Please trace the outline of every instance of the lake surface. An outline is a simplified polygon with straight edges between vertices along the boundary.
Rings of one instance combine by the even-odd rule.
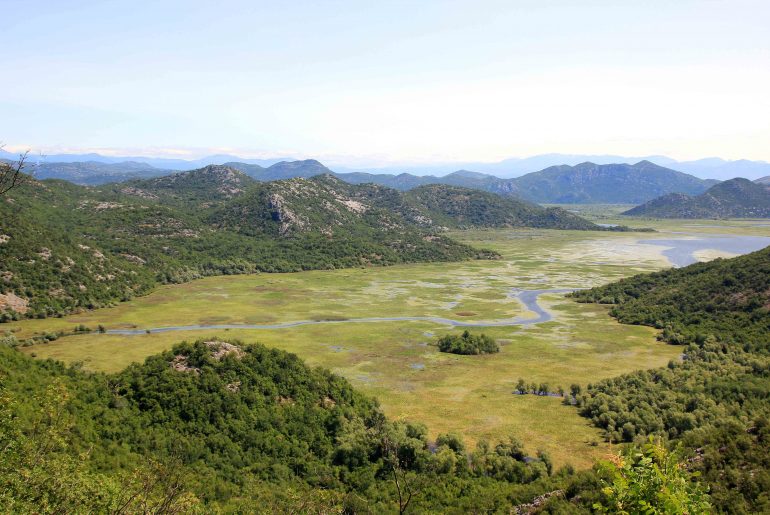
[[[508,295],[509,298],[519,300],[527,310],[536,314],[536,318],[525,318],[519,317],[500,320],[472,322],[439,317],[415,316],[391,317],[373,317],[326,320],[305,320],[271,324],[225,324],[173,326],[144,329],[119,329],[107,330],[105,334],[130,335],[137,335],[149,333],[160,333],[177,331],[223,329],[276,329],[289,328],[307,325],[332,324],[361,323],[400,321],[426,321],[456,327],[497,327],[530,325],[550,321],[553,316],[537,302],[540,295],[551,293],[564,293],[574,291],[574,289],[548,289],[530,290],[512,289]]]
[[[690,238],[638,240],[640,244],[653,245],[667,247],[662,253],[675,267],[683,267],[698,261],[695,255],[696,251],[713,250],[740,255],[760,250],[770,245],[770,237],[758,236],[733,236],[725,235],[711,236],[704,235]]]

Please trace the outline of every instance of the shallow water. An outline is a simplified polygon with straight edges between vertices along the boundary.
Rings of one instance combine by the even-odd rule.
[[[682,267],[699,261],[695,256],[696,251],[713,250],[741,255],[762,249],[770,245],[770,237],[758,236],[734,236],[726,235],[708,236],[704,235],[689,239],[661,239],[639,240],[641,244],[669,247],[661,252],[675,267]]]
[[[105,334],[133,335],[179,331],[194,330],[227,329],[278,329],[295,327],[307,325],[330,324],[361,323],[399,321],[427,321],[457,327],[497,327],[530,325],[548,321],[552,319],[552,315],[540,306],[537,302],[539,295],[549,293],[564,293],[574,291],[573,289],[554,289],[526,290],[514,289],[507,295],[512,299],[517,299],[530,311],[536,314],[536,318],[524,318],[518,317],[509,319],[473,322],[437,317],[405,316],[401,317],[374,317],[354,318],[343,320],[305,320],[272,324],[226,324],[174,326],[146,329],[119,329],[107,330]]]

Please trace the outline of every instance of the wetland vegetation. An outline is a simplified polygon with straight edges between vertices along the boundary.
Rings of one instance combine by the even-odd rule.
[[[151,294],[111,308],[57,318],[17,322],[5,326],[21,341],[36,335],[72,330],[78,323],[94,329],[101,324],[107,330],[138,330],[138,335],[82,333],[23,348],[25,352],[83,365],[86,369],[114,372],[174,345],[179,339],[225,337],[261,343],[293,352],[311,364],[324,366],[346,377],[357,388],[378,398],[387,416],[425,422],[431,436],[448,432],[462,432],[471,443],[501,434],[517,434],[531,454],[543,448],[558,465],[588,466],[607,451],[601,433],[556,398],[512,397],[518,377],[553,386],[590,383],[641,368],[661,366],[680,355],[682,350],[655,342],[655,329],[617,324],[607,314],[607,307],[573,303],[558,293],[542,293],[537,304],[554,318],[539,324],[484,328],[484,333],[499,341],[501,353],[469,362],[452,355],[438,352],[429,344],[446,331],[445,325],[428,321],[355,323],[352,319],[367,317],[430,316],[472,323],[516,318],[535,320],[540,316],[510,290],[572,289],[596,285],[634,273],[661,269],[669,263],[656,246],[638,244],[640,238],[661,236],[520,229],[451,232],[451,236],[470,245],[488,247],[503,256],[500,260],[303,272],[299,273],[212,277],[180,285],[163,286]],[[196,329],[179,333],[145,333],[143,329],[178,325],[261,324],[324,319],[347,322],[274,329]],[[462,328],[450,330],[449,334],[462,334]]]

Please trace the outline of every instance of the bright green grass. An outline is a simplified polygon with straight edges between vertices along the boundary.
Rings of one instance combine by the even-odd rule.
[[[357,388],[378,398],[388,416],[426,423],[432,435],[448,431],[462,432],[471,443],[479,438],[500,439],[511,433],[523,440],[530,452],[545,448],[557,462],[585,466],[608,451],[606,444],[590,445],[601,440],[599,432],[556,398],[511,395],[517,379],[566,387],[573,383],[585,384],[632,370],[660,366],[679,356],[682,349],[658,343],[651,328],[617,325],[603,307],[573,303],[560,295],[547,295],[540,300],[555,316],[554,321],[534,326],[490,328],[483,330],[503,343],[500,354],[481,356],[459,356],[440,353],[432,345],[437,335],[460,330],[426,322],[340,323],[271,330],[204,330],[127,336],[91,334],[64,337],[52,343],[24,348],[38,356],[83,363],[88,369],[115,371],[186,339],[221,337],[257,341],[298,354],[310,364],[324,366],[348,378]],[[48,331],[71,330],[75,325],[150,328],[175,325],[261,323],[382,316],[434,316],[475,321],[528,316],[521,304],[506,297],[511,288],[533,289],[593,286],[638,272],[657,269],[668,265],[657,247],[636,244],[637,239],[662,235],[523,230],[519,231],[472,231],[453,234],[468,243],[498,250],[504,257],[500,260],[245,276],[213,277],[181,285],[163,287],[148,296],[112,308],[56,319],[27,321],[11,324],[20,339]]]

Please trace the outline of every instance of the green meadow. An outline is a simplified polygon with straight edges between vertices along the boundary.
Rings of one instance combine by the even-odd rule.
[[[770,229],[736,222],[739,228],[681,228],[688,223],[720,227],[721,222],[657,222],[640,220],[635,225],[657,227],[665,233],[609,233],[538,230],[459,231],[451,235],[473,245],[497,250],[503,257],[499,260],[240,276],[212,277],[184,284],[160,287],[149,295],[109,308],[56,319],[18,321],[7,326],[20,339],[58,331],[71,332],[77,324],[95,328],[151,330],[137,335],[89,333],[65,336],[49,343],[22,348],[38,358],[53,358],[94,370],[114,372],[185,339],[224,337],[262,343],[296,353],[310,364],[326,367],[347,378],[355,387],[378,398],[387,416],[426,423],[431,435],[452,431],[464,434],[468,444],[483,438],[497,440],[512,433],[525,442],[528,451],[547,450],[558,464],[586,466],[609,451],[599,432],[559,398],[512,394],[518,379],[569,389],[570,384],[586,384],[632,370],[660,366],[680,356],[681,349],[658,342],[651,328],[620,325],[610,318],[605,307],[575,303],[560,294],[543,294],[538,303],[554,317],[551,321],[530,325],[470,329],[494,336],[502,346],[499,355],[463,356],[439,353],[434,344],[438,335],[464,330],[429,321],[358,322],[352,319],[370,317],[428,316],[475,322],[536,317],[508,294],[514,289],[582,288],[669,266],[659,247],[639,244],[640,238],[670,238],[682,231],[770,235]],[[275,329],[202,329],[153,333],[156,328],[191,325],[234,324],[271,324],[305,320],[332,321],[324,324]]]

